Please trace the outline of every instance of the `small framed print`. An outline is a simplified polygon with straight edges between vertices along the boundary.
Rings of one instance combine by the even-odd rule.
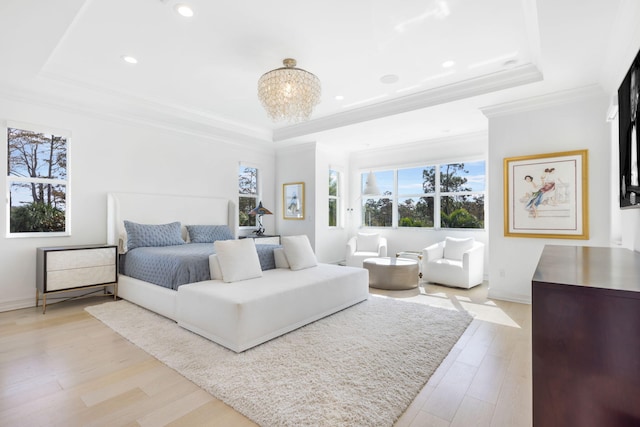
[[[287,183],[283,184],[283,219],[301,220],[304,219],[305,212],[304,211],[304,182],[298,182],[296,183]]]
[[[504,159],[504,235],[514,237],[580,239],[588,239],[588,150],[573,151],[516,157]]]

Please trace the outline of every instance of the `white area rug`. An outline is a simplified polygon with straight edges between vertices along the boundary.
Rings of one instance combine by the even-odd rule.
[[[172,321],[125,301],[110,302],[86,308],[88,312],[130,341],[246,416],[262,426],[391,426],[405,410],[449,352],[471,321],[470,314],[371,295],[368,300],[242,353],[238,354],[179,327]]]

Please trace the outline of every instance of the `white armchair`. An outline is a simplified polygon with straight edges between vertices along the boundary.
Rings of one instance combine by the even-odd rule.
[[[422,267],[423,279],[429,282],[468,289],[482,283],[484,270],[484,244],[476,241],[472,238],[459,239],[447,237],[444,241],[435,244],[423,249]]]
[[[372,233],[368,234],[364,233],[358,233],[358,235],[351,237],[347,243],[346,252],[346,265],[349,266],[362,267],[364,259],[376,257],[387,257],[387,239],[376,233]]]

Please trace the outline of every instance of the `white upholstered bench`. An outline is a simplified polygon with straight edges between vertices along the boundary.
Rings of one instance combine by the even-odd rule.
[[[368,299],[368,270],[320,263],[314,267],[296,271],[280,268],[264,271],[262,277],[230,283],[219,280],[212,280],[179,286],[177,298],[177,321],[179,325],[238,353],[362,301]]]

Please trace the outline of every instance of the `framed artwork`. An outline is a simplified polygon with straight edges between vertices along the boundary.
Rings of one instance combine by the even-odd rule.
[[[580,239],[588,239],[588,150],[583,150],[525,156],[504,159],[504,235],[517,237]]]
[[[300,220],[304,219],[304,182],[299,182],[297,183],[287,183],[283,184],[283,218],[286,219]]]

